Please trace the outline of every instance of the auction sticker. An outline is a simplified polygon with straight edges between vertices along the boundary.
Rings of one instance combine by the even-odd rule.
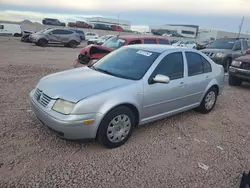
[[[145,56],[151,56],[152,54],[152,53],[140,50],[138,51],[137,52],[137,53]]]

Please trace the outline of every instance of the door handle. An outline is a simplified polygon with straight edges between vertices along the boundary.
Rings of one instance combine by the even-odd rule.
[[[180,87],[186,87],[184,86],[188,85],[183,82],[181,82],[180,85]]]

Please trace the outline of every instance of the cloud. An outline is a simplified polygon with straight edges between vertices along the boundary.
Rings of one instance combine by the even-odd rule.
[[[146,11],[156,11],[177,12],[195,14],[201,14],[205,15],[209,14],[211,15],[215,14],[222,15],[243,15],[250,16],[250,1],[246,0],[135,0],[111,0],[75,0],[18,0],[1,0],[3,4],[7,5],[20,6],[35,7],[46,8],[67,9],[81,11],[112,11],[116,14],[121,11]]]

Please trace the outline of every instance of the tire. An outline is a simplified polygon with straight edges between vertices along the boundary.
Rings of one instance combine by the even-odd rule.
[[[97,135],[97,140],[106,147],[109,148],[114,148],[118,147],[122,145],[128,140],[132,133],[133,129],[135,125],[135,116],[132,111],[128,108],[123,106],[121,106],[112,110],[104,117],[99,126],[99,127]],[[115,123],[117,120],[118,122],[120,117],[121,124],[117,123],[117,126]],[[127,123],[127,126],[123,124],[122,123]]]
[[[211,87],[207,92],[204,97],[200,105],[196,110],[197,111],[203,114],[209,114],[207,113],[211,112],[215,105],[217,100],[218,92],[216,88],[215,87]]]
[[[68,45],[68,46],[72,48],[76,48],[78,45],[79,44],[75,41],[73,40],[69,42]]]
[[[223,66],[224,67],[224,71],[227,72],[228,72],[230,66],[232,62],[232,59],[230,58],[226,58],[226,59]]]
[[[229,85],[232,86],[240,86],[242,84],[242,80],[239,79],[239,78],[232,76],[229,75]]]
[[[42,47],[46,47],[48,45],[48,41],[45,39],[41,39],[38,41],[38,45]]]

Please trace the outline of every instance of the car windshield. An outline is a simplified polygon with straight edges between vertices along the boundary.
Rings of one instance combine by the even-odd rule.
[[[153,63],[160,54],[159,53],[143,50],[132,48],[124,47],[110,53],[92,65],[88,66],[91,68],[100,72],[101,72],[118,77],[128,79],[134,80],[138,80],[142,78]]]
[[[109,48],[116,49],[117,49],[124,45],[125,42],[126,41],[117,37],[113,38],[112,38],[106,41],[102,46]]]
[[[219,41],[215,41],[210,44],[207,48],[212,49],[232,49],[234,45],[235,41],[225,40],[217,40]]]

